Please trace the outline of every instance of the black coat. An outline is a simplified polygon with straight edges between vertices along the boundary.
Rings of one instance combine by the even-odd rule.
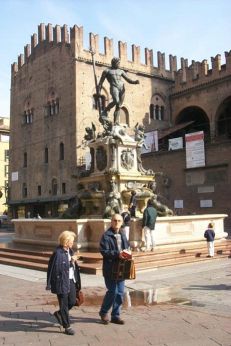
[[[54,252],[51,256],[48,264],[47,277],[47,285],[46,289],[51,291],[52,293],[57,294],[68,294],[70,291],[70,286],[69,273],[70,263],[68,258],[68,254],[62,246],[58,246]],[[81,290],[81,281],[80,277],[79,268],[75,262],[74,267],[74,272],[76,283],[76,288]],[[69,249],[71,257],[73,254],[73,250]]]
[[[209,228],[205,231],[204,236],[207,240],[207,242],[214,241],[215,237],[215,233],[213,229]]]
[[[119,260],[119,256],[120,252],[117,245],[117,241],[112,228],[109,228],[103,235],[100,242],[100,251],[103,257],[103,276],[106,277],[111,277],[112,275],[112,269],[115,262]],[[122,250],[130,248],[129,247],[129,243],[124,233],[120,231],[119,232],[121,235],[121,239],[122,241],[121,246]]]

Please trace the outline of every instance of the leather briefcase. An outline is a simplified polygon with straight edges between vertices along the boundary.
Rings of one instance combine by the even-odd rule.
[[[132,280],[136,278],[136,273],[134,260],[132,259],[121,259],[118,261],[114,262],[113,268],[112,271],[112,279],[115,280],[124,280],[129,279],[127,280]]]

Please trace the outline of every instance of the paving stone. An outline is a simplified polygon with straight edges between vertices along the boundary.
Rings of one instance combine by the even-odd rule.
[[[219,263],[185,265],[172,268],[139,274],[136,285],[139,291],[138,300],[131,299],[130,304],[125,304],[120,315],[126,322],[124,326],[110,324],[106,326],[101,324],[98,313],[105,291],[101,278],[95,278],[91,276],[89,281],[85,275],[82,280],[87,299],[87,303],[78,308],[73,308],[70,312],[72,326],[76,332],[76,336],[68,336],[63,333],[55,322],[51,314],[56,310],[58,305],[56,296],[45,290],[45,277],[36,282],[36,272],[33,271],[33,282],[27,281],[28,271],[24,274],[20,267],[20,274],[12,272],[12,276],[6,274],[6,269],[2,274],[0,266],[0,285],[1,289],[0,308],[0,326],[1,332],[0,345],[9,346],[25,346],[29,345],[52,346],[66,345],[73,346],[115,345],[124,346],[132,345],[177,346],[213,346],[218,345],[231,346],[231,331],[230,327],[231,307],[231,292],[230,288],[231,264],[231,259],[222,259]],[[151,286],[162,297],[171,298],[172,302],[162,302],[161,304],[145,305],[144,294],[142,286],[144,291]],[[88,280],[91,284],[88,289],[87,285]],[[130,282],[126,282],[128,291]],[[18,275],[24,278],[14,277]]]

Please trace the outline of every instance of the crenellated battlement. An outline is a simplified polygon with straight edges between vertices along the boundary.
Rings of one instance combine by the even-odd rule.
[[[128,59],[128,50],[126,42],[118,41],[118,54],[121,61],[121,67],[135,73],[147,75],[170,80],[175,80],[175,85],[173,89],[173,93],[177,93],[201,84],[230,75],[231,71],[231,51],[225,53],[226,64],[221,65],[221,54],[211,58],[211,70],[206,59],[201,62],[197,62],[193,60],[190,66],[188,64],[188,59],[181,58],[181,68],[177,70],[177,57],[169,54],[169,69],[166,68],[165,53],[157,52],[156,60],[152,49],[144,48],[144,63],[141,62],[141,51],[140,47],[133,44],[131,47],[131,60]],[[95,57],[96,65],[101,65],[110,66],[112,57],[114,56],[114,49],[113,40],[104,36],[104,52],[100,52],[99,47],[99,35],[92,33],[89,34],[89,49],[84,49],[84,34],[83,27],[73,26],[69,31],[67,25],[61,26],[57,24],[54,28],[51,23],[46,25],[42,23],[38,27],[38,32],[31,35],[31,43],[24,46],[24,54],[18,55],[18,61],[12,64],[12,77],[14,77],[23,66],[37,57],[37,55],[45,54],[51,49],[57,46],[66,46],[72,57],[77,60],[89,62],[93,59],[89,50],[91,48],[95,53]]]
[[[231,51],[225,53],[225,57],[226,63],[222,65],[221,62],[221,55],[219,54],[214,57],[211,57],[211,70],[206,59],[201,62],[197,62],[193,60],[190,66],[188,66],[188,61],[182,58],[181,61],[181,68],[175,74],[175,85],[173,89],[173,94],[180,92],[185,91],[190,88],[202,85],[206,83],[212,82],[215,80],[222,79],[231,75]]]
[[[38,27],[38,32],[33,34],[31,37],[31,43],[26,45],[24,48],[24,54],[20,54],[18,57],[18,61],[12,64],[12,77],[16,75],[21,68],[26,64],[36,59],[37,55],[46,54],[51,49],[55,47],[64,45],[69,49],[70,53],[75,59],[85,61],[91,61],[92,57],[89,50],[91,48],[95,53],[95,60],[97,65],[106,65],[110,66],[112,57],[114,56],[114,49],[113,40],[106,37],[104,37],[104,52],[101,53],[99,49],[99,35],[91,33],[89,34],[89,49],[84,48],[84,36],[83,27],[73,26],[69,31],[67,25],[60,26],[56,25],[54,28],[51,23],[46,25],[42,23]],[[156,59],[155,61],[153,51],[145,47],[144,54],[144,63],[141,62],[141,52],[140,47],[133,44],[131,47],[131,60],[128,59],[128,54],[127,43],[119,41],[118,44],[118,54],[121,61],[122,68],[130,70],[132,72],[148,75],[152,75],[161,78],[173,80],[174,78],[174,74],[177,70],[177,59],[171,55],[169,57],[169,69],[166,68],[165,59],[165,54],[158,51]]]

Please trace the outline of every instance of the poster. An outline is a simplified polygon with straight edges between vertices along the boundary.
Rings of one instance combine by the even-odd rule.
[[[198,132],[191,133],[185,135],[186,151],[186,168],[204,167],[205,165],[205,161],[204,140],[204,134],[203,130]]]
[[[176,137],[178,138],[173,138],[168,140],[169,144],[168,149],[169,151],[172,150],[182,149],[183,147],[183,137]]]
[[[144,145],[142,149],[142,154],[144,153],[148,153],[156,151],[158,151],[158,132],[156,129],[155,131],[147,132],[145,134],[145,140]]]

